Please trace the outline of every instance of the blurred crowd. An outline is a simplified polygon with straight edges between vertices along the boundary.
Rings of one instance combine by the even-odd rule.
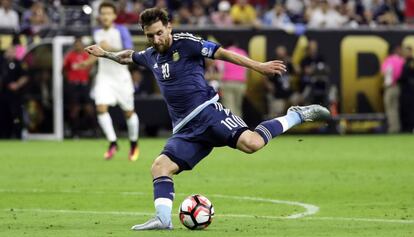
[[[117,0],[118,12],[117,23],[132,24],[139,23],[139,14],[146,8],[155,6],[168,9],[173,23],[177,25],[211,26],[222,27],[246,26],[255,27],[273,27],[293,30],[300,33],[305,27],[320,28],[356,27],[361,26],[375,27],[382,25],[397,25],[410,24],[414,22],[414,1],[410,0],[284,0],[202,0],[198,1],[188,0]],[[73,25],[95,24],[96,10],[102,0],[87,1],[83,0],[46,0],[42,1],[24,0],[13,1],[9,0],[1,0],[0,13],[0,28],[8,28],[20,32],[35,34],[51,26]],[[63,13],[62,9],[72,9]]]
[[[132,1],[120,0],[118,4],[117,24],[139,24],[139,14],[144,8],[156,6],[168,9],[173,23],[177,25],[232,27],[236,25],[254,27],[264,27],[268,26],[290,30],[300,34],[307,27],[325,28],[352,27],[363,25],[370,27],[382,25],[403,25],[412,23],[414,14],[414,0],[407,1],[391,0],[272,0],[237,0],[229,1],[203,0],[199,1],[177,0]],[[31,132],[48,131],[53,130],[52,65],[51,45],[41,46],[27,53],[25,44],[21,44],[20,35],[36,35],[44,29],[62,22],[60,11],[63,5],[73,7],[88,16],[88,23],[93,25],[98,6],[103,1],[67,1],[61,0],[39,1],[22,1],[0,0],[0,28],[8,28],[20,34],[15,34],[10,47],[0,53],[0,137],[21,137],[23,127]],[[338,90],[332,81],[329,63],[319,49],[317,41],[310,39],[300,62],[295,64],[291,60],[292,54],[285,45],[278,45],[268,59],[279,59],[286,63],[289,72],[281,76],[262,77],[267,101],[266,116],[270,118],[282,115],[290,105],[320,104],[329,107],[334,116],[338,110]],[[90,89],[93,82],[94,68],[78,68],[78,64],[90,57],[82,50],[84,46],[81,38],[77,38],[72,46],[65,50],[62,72],[64,79],[65,136],[83,136],[87,130],[89,136],[95,136],[98,132],[93,102],[90,98]],[[414,94],[414,66],[411,49],[396,45],[383,63],[382,70],[384,78],[384,105],[388,123],[388,132],[414,131],[414,108],[411,108]],[[248,71],[244,68],[226,62],[206,60],[206,79],[221,95],[223,104],[236,114],[243,117],[248,110],[244,107],[248,80]],[[143,98],[158,93],[158,88],[150,71],[135,65],[130,67],[136,98]],[[248,53],[234,41],[222,43],[224,48],[243,55]],[[78,15],[77,19],[84,19]]]

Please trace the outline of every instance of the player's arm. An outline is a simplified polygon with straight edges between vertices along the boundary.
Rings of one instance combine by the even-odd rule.
[[[133,63],[132,56],[132,55],[134,51],[132,50],[126,50],[118,52],[110,52],[103,50],[100,46],[96,45],[92,45],[85,48],[85,51],[92,55],[96,57],[101,57],[109,59],[121,64],[128,64]]]
[[[283,62],[284,61],[276,60],[270,61],[262,63],[251,59],[247,57],[243,56],[220,47],[217,50],[214,55],[214,58],[230,62],[256,71],[260,73],[268,76],[272,76],[276,74],[282,75],[286,71],[286,67]]]

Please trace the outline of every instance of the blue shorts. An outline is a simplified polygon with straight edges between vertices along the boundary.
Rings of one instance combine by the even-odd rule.
[[[231,113],[229,109],[224,108],[220,103],[214,103],[208,106],[180,130],[180,131],[169,138],[161,154],[168,156],[168,157],[180,167],[178,173],[184,170],[190,170],[213,150],[214,147],[229,146],[235,149],[238,140],[241,134],[248,129],[246,123],[239,117]]]

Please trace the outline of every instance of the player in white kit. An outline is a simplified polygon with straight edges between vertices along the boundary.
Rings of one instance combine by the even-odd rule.
[[[92,89],[92,97],[94,98],[98,115],[98,121],[101,127],[110,143],[108,149],[104,155],[104,159],[111,159],[118,150],[117,139],[108,109],[109,106],[119,105],[124,112],[126,119],[131,146],[128,159],[134,161],[138,159],[139,149],[137,144],[139,127],[139,120],[137,115],[134,110],[134,89],[132,79],[129,71],[127,65],[121,65],[108,59],[102,58],[98,58],[98,71],[96,77],[94,86]],[[94,41],[107,51],[117,51],[133,48],[131,36],[127,28],[121,25],[117,25],[113,23],[116,18],[116,6],[109,2],[103,2],[99,7],[99,20],[102,27],[94,30],[93,37]],[[96,58],[84,62],[82,66],[87,66],[95,62]]]

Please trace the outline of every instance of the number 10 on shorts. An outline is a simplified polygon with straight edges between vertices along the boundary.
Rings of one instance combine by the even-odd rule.
[[[231,116],[233,117],[228,117],[225,119],[220,121],[220,123],[226,126],[229,130],[233,130],[234,128],[241,127],[247,127],[247,126],[243,120],[239,117],[234,115]]]

